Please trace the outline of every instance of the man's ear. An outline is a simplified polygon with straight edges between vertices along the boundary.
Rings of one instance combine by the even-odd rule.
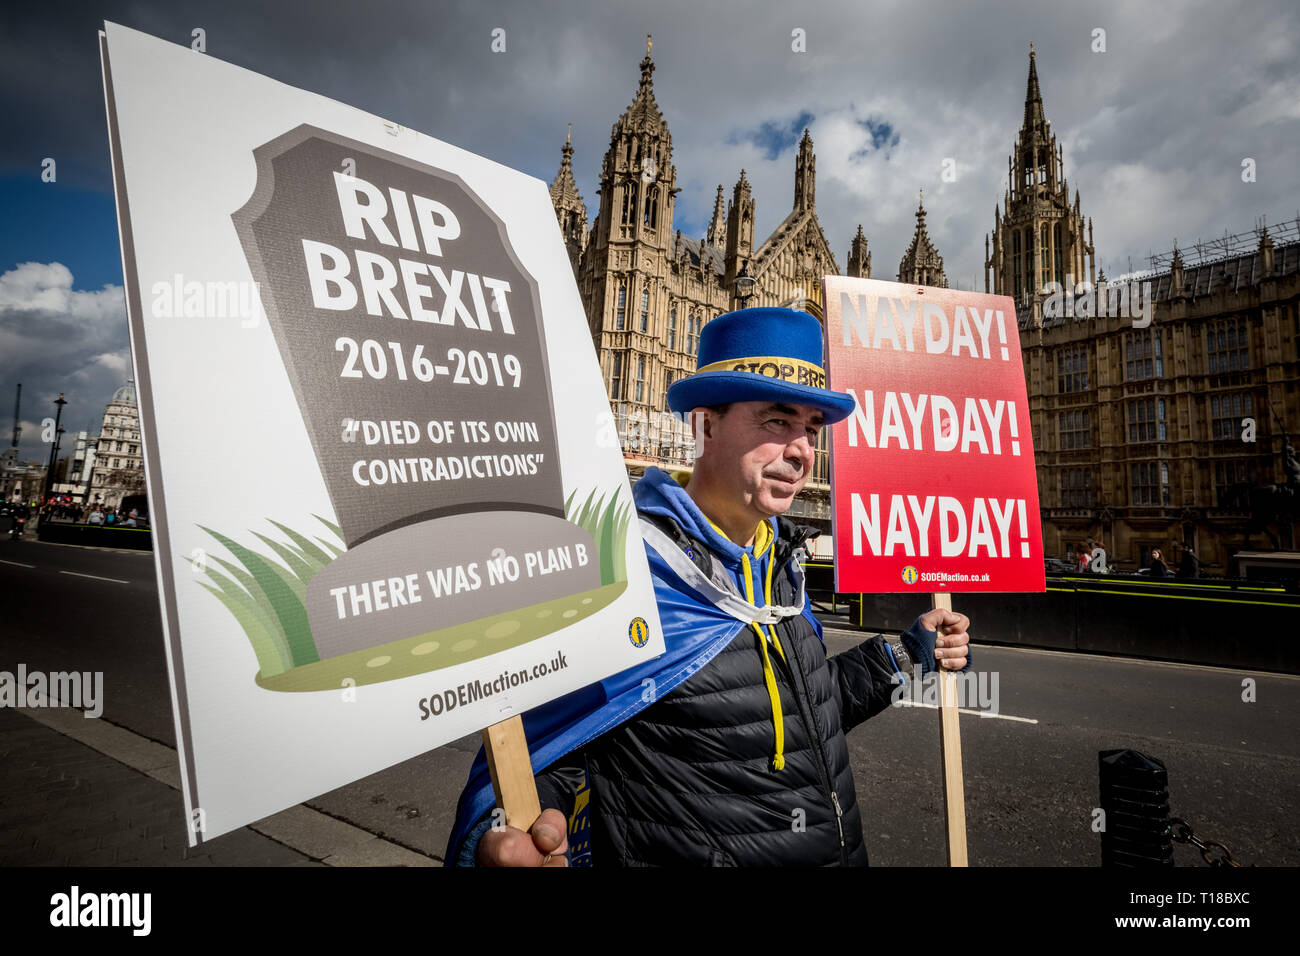
[[[701,457],[707,443],[711,439],[713,422],[710,410],[705,407],[698,407],[692,410],[690,414],[692,433],[694,441],[694,454],[696,459]]]

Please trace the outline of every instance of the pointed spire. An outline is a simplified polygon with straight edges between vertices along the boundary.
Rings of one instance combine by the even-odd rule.
[[[614,126],[615,136],[621,127],[624,131],[640,131],[650,127],[663,127],[663,116],[654,99],[652,77],[655,67],[650,54],[651,42],[649,33],[647,39],[646,53],[640,64],[641,77],[636,95],[632,103]],[[665,137],[667,132],[665,127],[662,132]]]
[[[652,44],[651,35],[647,34],[646,50],[645,55],[640,64],[641,74],[640,89],[646,89],[651,85],[653,72],[655,68],[651,56],[651,50]]]
[[[726,232],[723,186],[719,184],[717,189],[713,214],[708,230],[708,240],[712,245],[721,246],[725,244]]]
[[[1259,258],[1260,274],[1266,277],[1273,274],[1275,266],[1275,257],[1274,242],[1265,225],[1261,222],[1259,242],[1257,249],[1257,254]]]
[[[588,212],[575,181],[572,166],[573,149],[571,139],[572,124],[570,123],[566,142],[562,149],[562,163],[549,189],[553,207],[572,260],[576,270],[578,258],[586,246],[588,233],[587,227]]]
[[[813,144],[809,130],[805,128],[799,147],[796,165],[794,203],[794,209],[800,211],[815,207],[815,156],[813,152]]]
[[[848,259],[847,274],[852,277],[871,278],[871,254],[868,249],[868,243],[860,223],[852,240]]]
[[[916,213],[917,224],[913,238],[899,266],[898,281],[941,287],[946,285],[942,259],[927,234],[925,223],[926,212],[923,203],[923,189],[919,194],[918,209]]]
[[[1035,53],[1031,42],[1030,47],[1029,67],[1023,124],[1026,131],[1046,125],[1042,99],[1036,67]]]
[[[582,202],[572,170],[572,157],[574,152],[571,141],[572,123],[569,123],[565,144],[562,148],[562,162],[550,190],[553,201],[557,206],[567,199],[577,199],[578,203]],[[585,218],[585,208],[583,212]]]

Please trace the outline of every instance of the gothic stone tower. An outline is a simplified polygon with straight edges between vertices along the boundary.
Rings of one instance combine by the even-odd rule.
[[[672,141],[665,119],[656,103],[652,85],[653,65],[648,37],[639,86],[632,103],[614,124],[601,170],[599,211],[581,262],[579,283],[586,301],[589,323],[615,411],[621,401],[648,410],[657,405],[662,386],[661,342],[666,336],[670,309],[666,284],[669,260],[674,244],[672,228],[677,173],[672,163]]]
[[[636,475],[648,464],[688,465],[690,429],[666,414],[666,390],[674,381],[695,371],[699,336],[705,323],[739,306],[734,279],[744,270],[756,280],[745,305],[789,305],[822,317],[821,277],[840,272],[816,216],[814,143],[806,129],[796,153],[793,209],[761,244],[755,238],[755,200],[743,169],[724,212],[724,189],[719,185],[709,223],[701,238],[684,237],[673,225],[677,192],[671,137],[653,94],[650,42],[640,66],[641,80],[632,103],[614,125],[600,173],[599,207],[589,234],[583,227],[585,211],[572,176],[570,144],[550,192],[571,258],[580,250],[575,272],[630,473]],[[823,504],[818,510],[803,509],[801,517],[828,518],[830,509]],[[819,454],[814,482],[825,482],[824,452]],[[869,275],[871,260],[862,237],[863,266]]]
[[[898,274],[898,282],[935,287],[946,288],[948,283],[943,268],[943,260],[929,238],[925,226],[925,212],[923,202],[919,200],[916,216],[917,223],[913,238],[900,263]]]
[[[550,187],[551,198],[573,269],[577,275],[588,236],[588,212],[576,185],[572,169],[571,123],[569,134],[562,152],[563,157],[560,169]]]
[[[856,234],[851,242],[846,274],[851,277],[866,278],[871,278],[871,254],[868,249],[868,243],[860,223]]]
[[[787,306],[807,311],[821,319],[824,314],[821,281],[826,274],[841,274],[816,214],[815,181],[816,162],[810,132],[805,128],[796,159],[793,208],[766,240],[755,249],[753,245],[754,205],[743,169],[728,217],[728,242],[726,254],[726,279],[729,289],[742,265],[756,280],[754,295],[745,303],[749,306]]]
[[[1086,278],[1090,284],[1096,280],[1091,218],[1087,223],[1086,239],[1077,188],[1071,205],[1067,181],[1064,176],[1062,151],[1045,117],[1033,49],[1031,45],[1023,124],[1008,164],[1009,181],[1002,214],[995,205],[994,231],[986,240],[985,289],[994,293],[1015,297],[1021,328],[1042,329],[1042,292],[1052,282],[1071,289]]]

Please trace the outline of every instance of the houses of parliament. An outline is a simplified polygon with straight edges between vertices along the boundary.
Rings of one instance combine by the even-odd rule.
[[[1297,546],[1294,524],[1262,526],[1247,513],[1251,488],[1271,483],[1300,499],[1300,481],[1283,468],[1288,430],[1300,431],[1300,220],[1218,240],[1188,256],[1181,250],[1153,258],[1154,270],[1128,279],[1148,284],[1155,314],[1144,328],[1129,315],[1064,316],[1050,305],[1050,290],[1082,284],[1103,304],[1119,290],[1096,266],[1092,219],[1084,217],[1079,189],[1070,194],[1061,151],[1046,115],[1031,47],[1023,122],[1008,160],[1008,185],[986,239],[985,290],[1015,298],[1034,440],[1045,555],[1069,557],[1077,544],[1095,539],[1122,568],[1144,566],[1153,547],[1171,556],[1189,546],[1209,573],[1223,573],[1236,550]],[[719,314],[746,306],[788,306],[823,317],[821,279],[827,273],[872,278],[871,254],[861,224],[850,241],[843,272],[816,215],[816,156],[807,130],[797,146],[791,210],[765,240],[755,241],[755,196],[742,168],[728,200],[719,184],[709,225],[700,238],[673,229],[677,188],[671,134],[653,92],[654,65],[648,41],[636,94],[614,124],[600,170],[598,207],[593,224],[573,175],[571,143],[567,142],[550,193],[585,309],[632,480],[648,466],[689,467],[690,429],[666,412],[665,393],[674,380],[693,373],[700,329]],[[947,287],[942,258],[927,233],[925,205],[918,203],[914,236],[891,280]],[[830,530],[829,480],[824,435],[812,478],[789,514]]]

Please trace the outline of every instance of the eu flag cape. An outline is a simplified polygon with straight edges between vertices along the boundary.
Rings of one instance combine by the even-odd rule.
[[[739,618],[735,600],[729,609],[717,605],[717,594],[708,597],[687,583],[673,567],[666,558],[647,541],[646,550],[666,646],[665,654],[524,713],[523,722],[534,774],[658,701],[706,665],[749,623]],[[457,815],[444,857],[445,865],[454,865],[466,835],[494,805],[495,797],[484,752],[480,747],[458,805]],[[633,490],[638,509],[679,518],[688,498],[670,477],[652,467]],[[821,627],[808,608],[800,587],[798,612],[805,615],[821,635]],[[684,500],[663,508],[665,495]],[[795,612],[795,608],[782,608],[784,614]],[[672,561],[683,569],[681,560]]]

